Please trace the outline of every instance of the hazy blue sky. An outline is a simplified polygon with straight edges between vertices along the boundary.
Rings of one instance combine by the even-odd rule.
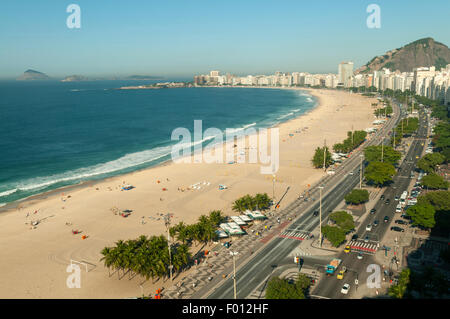
[[[375,56],[421,38],[430,36],[446,45],[450,45],[450,0],[423,1],[419,0],[385,0],[381,1],[341,0],[320,1],[208,0],[161,0],[155,1],[125,0],[2,0],[0,6],[0,77],[16,77],[29,68],[44,72],[51,76],[63,76],[71,74],[100,75],[140,74],[174,76],[190,76],[196,73],[205,73],[212,69],[239,74],[267,74],[277,71],[337,72],[337,64],[344,60],[353,60],[357,68]],[[69,29],[66,25],[66,6],[76,2],[81,8],[81,29]],[[366,8],[371,2],[381,6],[381,29],[369,29],[366,25]]]

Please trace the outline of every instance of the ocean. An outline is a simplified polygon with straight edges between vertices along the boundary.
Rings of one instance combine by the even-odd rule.
[[[317,101],[305,91],[273,89],[237,88],[182,88],[151,90],[115,90],[121,86],[147,84],[152,82],[145,81],[39,82],[17,82],[5,81],[0,83],[0,207],[8,203],[61,187],[121,174],[156,165],[170,160],[171,146],[179,142],[171,140],[172,131],[179,127],[187,128],[193,136],[194,120],[203,120],[203,130],[213,127],[223,130],[227,128],[240,129],[248,127],[270,127],[298,116],[312,109]]]

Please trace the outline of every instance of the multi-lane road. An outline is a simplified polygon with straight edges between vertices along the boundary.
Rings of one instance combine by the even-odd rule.
[[[263,282],[267,279],[278,265],[288,263],[288,255],[299,245],[299,241],[277,237],[275,237],[258,251],[253,258],[238,269],[236,275],[236,279],[238,288],[237,293],[237,298],[246,298]],[[322,184],[324,187],[322,201],[322,222],[326,220],[331,211],[343,200],[344,196],[354,188],[359,182],[359,174],[348,174],[348,172],[353,171],[359,167],[360,160],[356,151],[351,159],[347,160],[336,175],[326,179]],[[312,214],[313,211],[318,209],[319,203],[317,200],[307,207],[303,207],[305,204],[300,198],[287,208],[295,211],[298,214],[302,214],[287,228],[307,232],[311,232],[315,230],[319,223],[319,217]],[[203,296],[197,296],[215,299],[233,298],[233,280],[230,278],[211,292]],[[374,138],[367,142],[364,146],[375,145],[380,141],[380,137],[393,129],[397,123],[400,117],[400,110],[397,104],[393,104],[394,108],[394,116],[386,124],[384,129],[376,134]],[[342,282],[335,283],[329,282],[329,286],[325,281],[321,281],[320,285],[316,290],[322,295],[326,297],[339,297],[333,295],[333,291],[341,289],[332,286],[340,286]],[[316,264],[318,261],[305,257],[305,264]],[[412,145],[410,151],[419,154],[419,149],[416,145]],[[399,192],[402,184],[407,184],[397,180],[397,189]],[[354,253],[344,258],[352,258],[356,260]],[[383,226],[380,225],[376,232],[381,232]],[[355,265],[355,271],[362,267]],[[390,205],[394,205],[393,200]],[[318,199],[317,195],[314,196]]]
[[[400,213],[394,213],[398,202],[394,200],[396,195],[400,197],[401,193],[407,189],[411,181],[411,174],[418,160],[416,156],[421,157],[427,136],[427,117],[421,113],[419,121],[419,128],[415,137],[403,162],[400,166],[397,174],[394,178],[394,183],[389,186],[384,190],[383,194],[385,198],[378,201],[374,207],[376,210],[376,214],[371,214],[361,226],[357,232],[358,238],[364,238],[368,236],[372,239],[378,240],[383,238],[384,234],[390,230],[390,220],[400,218]],[[338,280],[336,276],[337,272],[332,276],[325,277],[314,290],[314,295],[335,299],[340,298],[350,298],[357,288],[355,284],[355,279],[358,279],[359,284],[366,282],[367,278],[373,272],[367,272],[367,266],[376,263],[372,255],[363,255],[363,259],[357,259],[357,252],[346,253],[342,252],[336,257],[342,259],[342,263],[338,269],[339,271],[344,265],[349,270],[345,275],[343,280]],[[345,295],[341,293],[341,288],[346,283],[350,284],[351,288],[349,294]],[[376,219],[380,223],[370,231],[366,231],[366,224],[373,224]],[[389,223],[384,223],[383,218],[388,215]],[[386,204],[386,199],[390,199],[390,203]]]

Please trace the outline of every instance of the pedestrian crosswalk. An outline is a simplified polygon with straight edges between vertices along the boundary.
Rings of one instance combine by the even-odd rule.
[[[310,235],[304,232],[297,231],[285,230],[279,236],[279,237],[284,238],[299,240],[304,240],[308,238],[309,236]]]
[[[363,241],[351,241],[347,243],[351,248],[353,250],[360,250],[362,251],[375,253],[377,250],[377,244],[371,243],[367,243]]]

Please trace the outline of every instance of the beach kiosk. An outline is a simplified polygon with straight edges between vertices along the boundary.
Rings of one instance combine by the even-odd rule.
[[[233,221],[234,222],[240,226],[246,226],[246,222],[242,220],[239,216],[232,216],[230,217]]]
[[[256,220],[266,220],[264,219],[268,218],[259,211],[258,210],[252,211],[247,210],[246,213],[246,215],[250,217],[251,219]]]

